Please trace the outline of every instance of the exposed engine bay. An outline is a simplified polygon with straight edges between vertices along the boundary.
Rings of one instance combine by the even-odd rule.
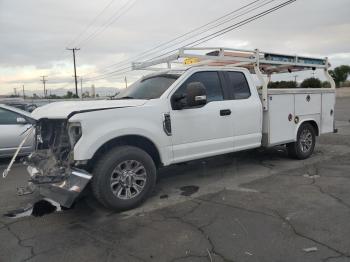
[[[80,123],[70,123],[66,120],[60,119],[41,119],[36,124],[36,150],[28,156],[24,162],[28,167],[27,169],[30,175],[29,184],[37,185],[42,195],[57,202],[64,207],[70,207],[83,190],[93,176],[86,171],[74,167],[73,150],[74,145],[80,138],[82,134]]]
[[[67,178],[73,159],[72,160],[71,146],[68,133],[67,120],[52,120],[44,119],[37,122],[36,129],[36,150],[26,158],[25,163],[29,166],[35,167],[37,171],[31,178],[30,182],[35,184],[50,183],[55,183],[60,182]]]

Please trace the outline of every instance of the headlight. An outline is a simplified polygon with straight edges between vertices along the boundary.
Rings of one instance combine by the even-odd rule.
[[[82,131],[81,124],[77,122],[75,123],[70,123],[68,127],[68,133],[71,146],[74,147],[74,146],[78,141],[82,135]]]

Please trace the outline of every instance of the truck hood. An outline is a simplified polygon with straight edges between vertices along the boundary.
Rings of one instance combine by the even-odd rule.
[[[105,100],[83,101],[72,101],[56,102],[45,105],[34,110],[31,115],[34,119],[39,120],[44,118],[55,119],[62,119],[69,118],[73,115],[79,113],[83,113],[93,111],[104,110],[116,108],[133,107],[137,106],[141,106],[147,102],[147,100],[126,99],[124,100]]]

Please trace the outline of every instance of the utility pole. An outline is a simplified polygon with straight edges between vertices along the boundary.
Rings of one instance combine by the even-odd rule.
[[[17,91],[15,87],[14,89],[14,95],[16,98],[17,95]]]
[[[75,51],[77,51],[81,49],[79,48],[65,48],[68,50],[72,50],[73,54],[74,71],[75,82],[76,96],[78,96],[78,87],[76,71],[76,66]]]
[[[128,87],[126,75],[125,77],[124,81],[125,79],[125,83],[126,89]]]
[[[80,85],[81,91],[81,99],[83,99],[83,86],[82,88],[83,82],[82,77],[80,77],[80,81],[81,87]]]
[[[297,75],[294,75],[294,82],[297,83]]]
[[[24,100],[25,98],[25,94],[24,85],[22,85],[23,97]]]
[[[45,78],[48,76],[41,76],[42,78],[41,82],[42,81],[43,82],[44,92],[44,98],[46,98],[46,85],[45,85],[47,81]]]
[[[77,79],[77,83],[78,81],[79,77],[80,79],[80,85],[81,99],[82,97],[82,78],[80,76],[76,75],[77,76],[71,76]],[[79,98],[78,93],[77,94],[77,98]]]
[[[91,89],[91,97],[95,98],[96,94],[95,92],[95,88],[94,84],[92,84]]]

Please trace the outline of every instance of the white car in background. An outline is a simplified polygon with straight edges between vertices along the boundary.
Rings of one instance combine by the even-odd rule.
[[[2,104],[0,104],[0,158],[13,156],[17,148],[26,135],[26,131],[34,124],[35,120],[31,116],[31,114],[23,110],[13,107]],[[19,155],[26,155],[30,153],[34,150],[34,141],[35,134],[33,133],[26,141],[19,153]]]

